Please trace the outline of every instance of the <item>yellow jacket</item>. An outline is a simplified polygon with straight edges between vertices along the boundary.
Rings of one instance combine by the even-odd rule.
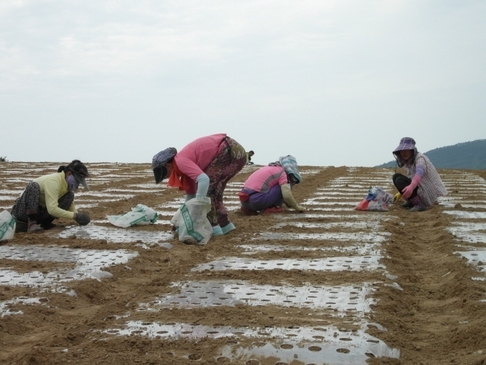
[[[40,206],[47,208],[49,214],[57,218],[73,219],[75,213],[77,212],[74,203],[70,206],[68,210],[61,209],[58,205],[58,200],[64,195],[69,192],[68,186],[64,172],[60,172],[42,176],[34,180],[36,182],[40,185],[40,200],[39,202]]]

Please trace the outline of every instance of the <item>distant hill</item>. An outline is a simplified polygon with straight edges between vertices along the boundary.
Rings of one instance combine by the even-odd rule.
[[[437,169],[459,169],[482,170],[486,170],[486,139],[482,139],[474,141],[461,143],[455,145],[437,148],[424,153],[431,161]],[[375,167],[397,167],[396,161],[393,160]]]

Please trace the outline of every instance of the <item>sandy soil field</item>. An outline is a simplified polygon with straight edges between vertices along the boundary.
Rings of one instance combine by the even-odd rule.
[[[237,191],[257,165],[247,166],[227,186],[225,197],[230,216],[237,229],[227,235],[213,238],[204,246],[186,245],[172,237],[170,220],[182,202],[182,193],[163,184],[155,185],[149,164],[118,164],[86,163],[92,174],[89,191],[80,189],[76,195],[77,210],[89,212],[93,221],[86,228],[69,221],[57,221],[58,227],[38,234],[16,233],[12,240],[0,242],[0,364],[243,364],[247,365],[318,364],[486,364],[486,288],[484,271],[486,264],[486,171],[439,170],[450,194],[428,211],[412,213],[394,203],[387,212],[361,212],[353,209],[374,185],[394,194],[390,178],[395,169],[302,166],[303,183],[294,187],[294,195],[308,210],[304,213],[288,212],[245,217],[238,210]],[[7,162],[0,164],[0,210],[8,210],[30,179],[55,171],[60,163],[31,163]],[[159,217],[156,224],[119,228],[109,223],[106,216],[129,213],[139,203],[158,211]]]

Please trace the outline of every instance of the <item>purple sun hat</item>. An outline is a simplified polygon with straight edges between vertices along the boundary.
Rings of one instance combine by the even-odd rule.
[[[410,137],[405,137],[401,139],[399,144],[398,147],[392,152],[394,153],[405,150],[415,150],[416,148],[416,143],[414,139]]]
[[[407,161],[413,161],[417,153],[417,149],[415,145],[416,143],[414,139],[410,137],[403,137],[400,141],[399,145],[393,152],[393,154],[396,160],[399,167],[403,167]],[[413,152],[412,157],[410,158],[406,161],[401,157],[400,151],[404,151],[407,150],[412,150]]]

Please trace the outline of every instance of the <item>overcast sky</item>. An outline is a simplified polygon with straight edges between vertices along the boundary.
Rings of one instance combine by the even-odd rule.
[[[76,158],[86,162],[150,162],[154,154],[167,147],[181,148],[197,137],[224,132],[255,152],[254,163],[265,164],[291,153],[301,165],[334,166],[375,166],[393,159],[391,152],[403,136],[415,137],[420,151],[486,138],[486,1],[449,0],[255,1],[210,1],[0,0],[0,155],[10,161],[69,161]]]

